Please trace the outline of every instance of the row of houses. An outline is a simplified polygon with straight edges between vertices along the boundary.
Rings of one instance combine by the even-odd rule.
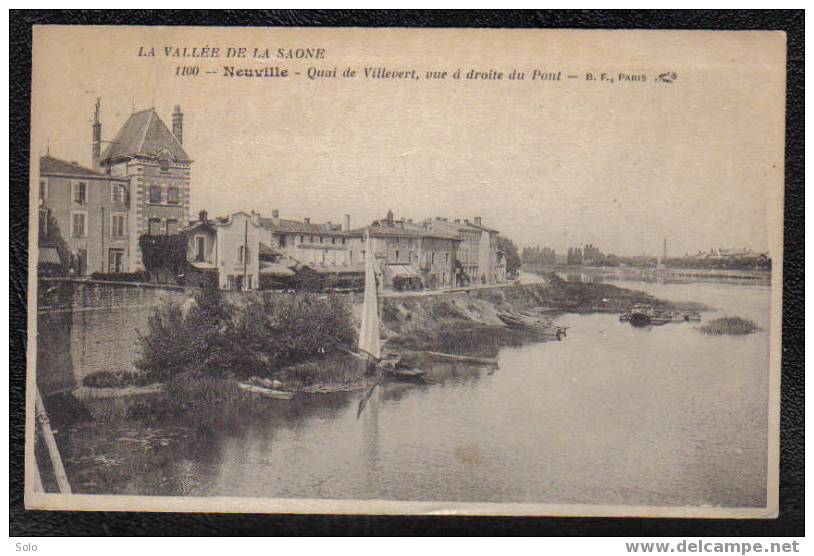
[[[498,249],[497,230],[485,226],[481,218],[451,220],[439,217],[422,220],[396,219],[392,210],[383,218],[358,228],[351,228],[350,215],[345,215],[340,223],[281,218],[278,209],[263,214],[253,210],[210,219],[207,210],[190,219],[190,184],[192,160],[183,148],[183,114],[177,105],[173,111],[171,131],[154,109],[133,113],[103,151],[99,104],[98,100],[92,126],[91,168],[45,155],[39,163],[39,266],[42,274],[62,272],[72,276],[117,275],[145,271],[145,263],[139,239],[145,236],[178,236],[185,245],[187,265],[177,278],[194,284],[209,279],[224,289],[249,290],[284,287],[307,278],[325,284],[350,286],[361,282],[366,258],[372,255],[383,287],[393,289],[449,288],[473,284],[491,284],[506,281],[505,255]],[[367,253],[366,236],[370,236],[373,253]]]
[[[391,210],[384,219],[351,230],[349,214],[344,217],[344,224],[313,223],[307,218],[296,220],[281,218],[275,209],[268,217],[256,212],[237,212],[225,217],[210,219],[206,211],[201,211],[197,220],[179,231],[187,238],[187,254],[190,266],[188,281],[198,282],[205,278],[216,279],[221,288],[245,290],[285,287],[301,279],[304,272],[328,284],[352,286],[361,283],[367,256],[372,256],[383,287],[396,290],[439,289],[475,284],[492,284],[506,281],[505,257],[497,246],[497,231],[484,226],[481,219],[450,221],[444,218],[431,218],[418,223],[407,219],[395,219]],[[372,253],[367,252],[367,235],[371,238]]]

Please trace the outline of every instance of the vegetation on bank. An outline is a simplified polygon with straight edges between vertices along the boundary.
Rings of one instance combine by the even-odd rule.
[[[723,318],[715,319],[700,327],[700,331],[704,334],[711,335],[745,335],[753,333],[761,329],[752,321],[738,317],[725,317]]]
[[[355,340],[355,329],[347,302],[337,297],[311,294],[248,296],[235,301],[228,300],[222,291],[212,288],[204,288],[182,303],[170,302],[160,306],[149,320],[147,332],[138,336],[142,352],[135,364],[150,380],[163,382],[184,373],[195,373],[221,378],[231,377],[244,378],[251,376],[272,377],[288,366],[325,359],[352,347]]]

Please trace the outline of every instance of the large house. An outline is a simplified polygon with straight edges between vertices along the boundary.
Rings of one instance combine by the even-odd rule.
[[[192,161],[182,147],[183,115],[179,107],[174,107],[172,132],[153,108],[132,114],[102,153],[102,127],[98,100],[92,130],[91,168],[84,167],[75,162],[67,162],[48,155],[40,159],[39,192],[41,220],[56,227],[67,248],[67,265],[73,275],[80,276],[95,273],[117,273],[144,270],[139,243],[140,235],[176,234],[189,220],[190,173]],[[54,230],[49,230],[49,242],[54,242]],[[50,247],[46,245],[45,257],[53,255]]]
[[[476,217],[471,221],[467,219],[462,220],[458,219],[451,222],[446,218],[435,217],[424,222],[428,229],[446,232],[457,236],[461,239],[456,256],[460,266],[460,271],[458,275],[460,285],[477,284],[490,284],[505,281],[506,277],[504,253],[499,252],[497,244],[498,231],[483,225],[482,217]]]
[[[369,226],[348,232],[349,260],[363,264],[370,253],[366,253],[366,236],[370,236],[377,269],[381,276],[383,287],[389,289],[449,288],[456,286],[456,270],[455,259],[460,237],[456,234],[443,230],[434,229],[405,219],[396,220],[390,210],[385,219],[376,221]]]
[[[75,276],[103,273],[125,272],[129,267],[128,262],[131,258],[131,248],[127,226],[129,205],[127,194],[128,178],[110,176],[93,169],[81,166],[76,162],[69,162],[47,155],[39,159],[39,184],[38,193],[39,211],[40,263],[67,267],[69,274]]]
[[[175,235],[189,220],[190,178],[192,161],[182,146],[183,134],[183,116],[180,107],[176,106],[173,115],[173,130],[169,129],[153,108],[132,114],[105,150],[100,155],[97,126],[100,134],[101,124],[94,122],[93,159],[98,158],[99,167],[111,176],[126,178],[128,182],[130,201],[128,215],[129,242],[131,257],[128,261],[130,271],[144,270],[137,239],[142,235]]]

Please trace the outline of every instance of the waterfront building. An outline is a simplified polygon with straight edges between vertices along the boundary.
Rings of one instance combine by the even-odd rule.
[[[130,271],[144,270],[138,241],[141,235],[176,235],[189,220],[190,185],[192,160],[183,148],[183,114],[179,106],[175,106],[172,118],[172,132],[153,108],[131,114],[104,152],[100,152],[101,140],[101,126],[98,104],[93,126],[92,159],[96,170],[115,178],[125,181],[127,189],[123,194],[128,198],[127,222],[128,252],[126,267]]]
[[[389,211],[386,218],[374,222],[369,226],[348,232],[349,260],[363,264],[370,254],[366,252],[365,237],[369,232],[377,267],[384,288],[391,289],[448,288],[455,286],[455,256],[460,240],[459,236],[444,230],[434,229],[424,224],[418,224],[406,219],[395,220],[393,211]]]
[[[129,200],[127,193],[129,182],[127,178],[110,176],[93,169],[47,155],[40,158],[38,186],[40,255],[43,264],[51,267],[62,266],[72,276],[83,276],[95,273],[117,273],[129,271],[132,255],[128,224]]]
[[[70,275],[83,276],[95,273],[122,273],[144,270],[139,244],[139,235],[176,234],[189,219],[189,196],[191,160],[182,147],[183,115],[177,105],[173,117],[173,131],[169,130],[153,108],[132,114],[102,153],[102,125],[100,117],[100,103],[97,99],[91,131],[91,165],[87,167],[46,155],[40,159],[38,180],[41,221],[50,228],[47,232],[50,243],[63,243],[68,261],[64,261]],[[53,258],[53,245],[44,245],[44,256]]]
[[[260,226],[267,232],[266,243],[270,250],[279,253],[279,256],[270,254],[268,263],[277,263],[265,265],[263,272],[271,281],[284,282],[293,273],[292,269],[299,272],[307,270],[320,275],[320,282],[323,286],[346,285],[360,281],[363,277],[364,269],[361,261],[352,261],[349,249],[349,239],[346,232],[350,226],[350,215],[345,216],[343,225],[330,222],[322,223],[312,223],[309,217],[299,220],[280,218],[279,210],[274,209],[269,218],[258,215]]]
[[[218,276],[218,285],[220,289],[247,291],[259,289],[260,279],[260,260],[261,244],[266,237],[265,233],[258,220],[258,216],[240,211],[223,218],[219,218],[214,221],[215,235],[214,258]]]
[[[217,248],[217,231],[214,221],[210,220],[206,210],[201,210],[197,220],[190,223],[179,231],[187,237],[187,259],[189,266],[185,278],[186,283],[194,285],[204,285],[208,280],[213,284],[218,283]]]
[[[484,225],[481,217],[476,217],[471,221],[467,219],[450,221],[446,218],[436,217],[425,221],[425,226],[433,230],[443,231],[449,234],[457,235],[461,240],[457,248],[456,257],[458,262],[457,285],[480,284],[492,284],[506,281],[505,254],[500,253],[497,247],[497,239],[499,232]]]

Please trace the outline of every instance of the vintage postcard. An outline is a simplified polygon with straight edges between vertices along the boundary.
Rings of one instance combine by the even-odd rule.
[[[34,28],[31,151],[26,507],[39,509],[234,512],[728,517],[761,518],[777,516],[784,161],[785,33],[772,32],[39,26]]]

